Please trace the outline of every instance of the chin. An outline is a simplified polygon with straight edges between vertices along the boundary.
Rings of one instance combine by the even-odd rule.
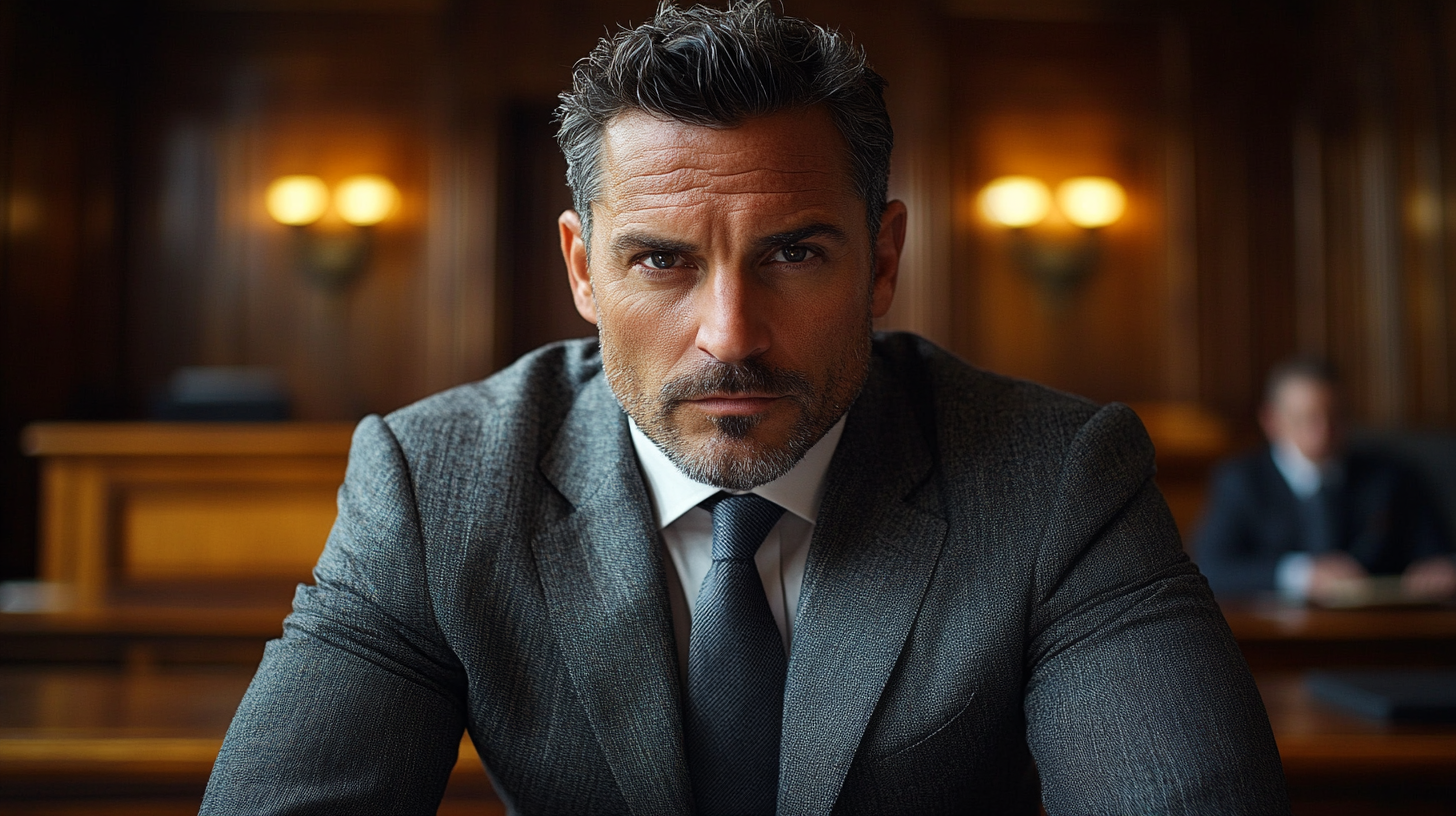
[[[709,439],[699,443],[679,446],[676,450],[669,450],[668,455],[681,470],[695,480],[729,490],[746,490],[776,480],[791,470],[802,457],[804,451],[796,451],[787,446],[762,444],[746,437],[735,438],[716,434]]]

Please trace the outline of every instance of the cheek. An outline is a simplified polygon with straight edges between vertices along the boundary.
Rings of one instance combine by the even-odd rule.
[[[864,342],[870,329],[869,302],[868,292],[855,291],[847,296],[840,290],[786,303],[778,324],[777,344],[785,355],[785,364],[793,357],[792,367],[805,371],[833,369],[838,362],[851,355],[857,343]]]
[[[655,387],[667,378],[673,368],[692,346],[695,327],[688,312],[678,298],[663,297],[659,294],[625,291],[607,287],[598,290],[599,327],[602,341],[613,349],[617,358],[631,367],[635,378],[646,385]]]

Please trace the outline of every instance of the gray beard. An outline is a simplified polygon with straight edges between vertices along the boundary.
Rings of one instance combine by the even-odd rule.
[[[729,490],[743,491],[776,480],[789,472],[814,445],[827,429],[814,434],[801,414],[783,448],[764,450],[756,457],[739,454],[730,447],[731,443],[744,441],[761,420],[760,416],[739,416],[717,417],[710,420],[718,431],[718,436],[708,442],[706,450],[694,449],[684,440],[674,424],[664,421],[661,426],[663,439],[656,438],[650,430],[642,429],[681,471],[693,480]]]
[[[665,383],[656,398],[646,395],[630,366],[621,360],[605,335],[599,338],[605,373],[618,402],[639,427],[685,475],[694,480],[728,490],[745,491],[786,475],[843,415],[858,394],[868,370],[869,334],[867,329],[863,342],[850,349],[830,374],[820,394],[802,373],[772,367],[755,358],[736,364],[708,362],[695,371]],[[749,435],[764,416],[712,417],[711,421],[717,432],[704,443],[696,445],[685,439],[673,417],[683,400],[715,393],[729,393],[759,391],[786,394],[801,410],[782,447],[750,449]]]

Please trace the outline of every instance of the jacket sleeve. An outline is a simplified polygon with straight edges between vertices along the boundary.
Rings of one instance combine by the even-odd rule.
[[[1411,562],[1437,556],[1453,554],[1452,542],[1432,492],[1416,473],[1408,473],[1399,493],[1395,514],[1404,524],[1401,534],[1405,537]]]
[[[1135,415],[1122,405],[1105,407],[1081,429],[1065,457],[1038,555],[1028,635],[1025,708],[1029,744],[1041,775],[1043,801],[1048,814],[1124,813],[1276,814],[1289,812],[1280,761],[1263,704],[1246,665],[1202,577],[1183,553],[1172,518],[1153,482],[1153,448]]]
[[[1255,502],[1250,494],[1253,489],[1246,472],[1234,461],[1219,468],[1214,475],[1209,501],[1199,530],[1195,537],[1193,553],[1212,590],[1220,596],[1250,595],[1275,590],[1278,565],[1284,552],[1261,546],[1256,535]]]
[[[299,587],[281,639],[268,643],[263,660],[235,716],[213,770],[202,807],[202,814],[435,813],[457,756],[465,717],[464,671],[443,640],[432,614],[419,523],[407,465],[395,437],[379,417],[368,417],[356,429],[345,481],[339,493],[339,515],[314,573],[315,585]]]

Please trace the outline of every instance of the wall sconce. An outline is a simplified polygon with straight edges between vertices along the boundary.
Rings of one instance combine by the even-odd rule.
[[[266,210],[274,220],[293,229],[295,258],[304,277],[326,289],[339,292],[355,280],[367,266],[374,239],[372,227],[391,216],[399,204],[399,192],[388,179],[377,175],[358,175],[343,179],[331,193],[321,178],[309,175],[289,175],[273,180],[265,193]],[[336,214],[347,226],[343,229],[316,226],[328,212],[331,203]]]
[[[1065,180],[1059,185],[1054,196],[1043,181],[1029,176],[1005,176],[992,181],[981,191],[979,204],[983,215],[991,222],[1009,229],[1012,257],[1025,274],[1036,284],[1053,304],[1061,305],[1075,292],[1095,268],[1100,252],[1100,229],[1118,221],[1125,211],[1126,197],[1122,187],[1111,179],[1100,177],[1078,177]],[[1026,230],[1043,222],[1055,206],[1066,221],[1081,229],[1073,236],[1033,235]]]

